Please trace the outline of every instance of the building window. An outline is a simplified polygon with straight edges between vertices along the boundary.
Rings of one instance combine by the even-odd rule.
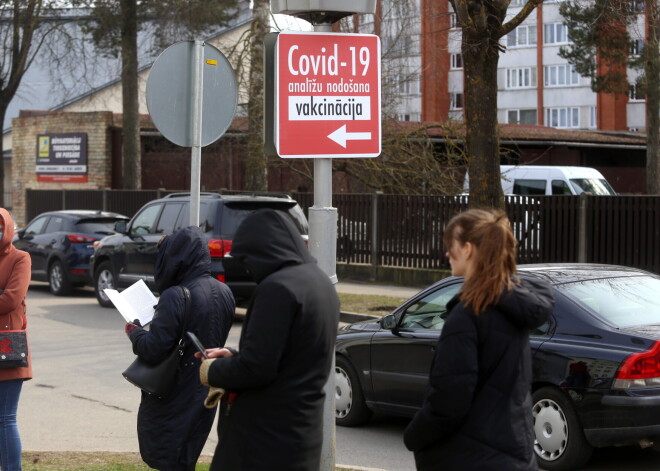
[[[526,3],[526,0],[511,0],[509,4],[509,7],[519,7],[523,5],[523,3]]]
[[[463,65],[462,54],[458,53],[459,54],[451,54],[450,58],[451,60],[451,69],[462,69]]]
[[[645,11],[645,2],[642,0],[630,0],[630,8],[632,12],[640,13]]]
[[[532,46],[537,44],[537,30],[536,26],[524,25],[516,28],[507,34],[507,47],[511,48],[520,47]]]
[[[560,108],[546,108],[546,125],[558,128],[579,128],[579,108],[575,107],[564,107]]]
[[[450,110],[462,110],[463,108],[463,93],[450,93]]]
[[[450,14],[449,12],[450,27],[451,29],[455,29],[459,27],[457,20],[457,17],[456,13],[452,12]]]
[[[597,128],[597,119],[596,108],[597,107],[594,106],[590,107],[590,120],[589,127],[592,128]]]
[[[579,85],[579,75],[575,70],[573,66],[566,64],[567,65],[545,66],[544,69],[544,85],[547,87],[563,87]]]
[[[421,114],[419,113],[406,113],[404,114],[399,114],[398,117],[399,121],[417,121],[417,122],[421,121]]]
[[[523,110],[516,109],[514,110],[507,110],[507,123],[512,124],[528,124],[533,125],[537,124],[537,110],[533,109]]]
[[[630,42],[630,56],[639,56],[641,55],[644,48],[644,41],[641,39],[635,39]]]
[[[536,87],[537,83],[536,67],[526,67],[524,68],[514,68],[506,70],[506,89],[510,89],[529,88]]]
[[[567,26],[562,23],[553,23],[544,25],[544,44],[565,44],[570,42],[568,35],[568,31]]]
[[[635,102],[644,101],[646,98],[642,88],[637,84],[632,84],[634,85],[630,85],[630,91],[629,95],[630,101],[637,101]]]

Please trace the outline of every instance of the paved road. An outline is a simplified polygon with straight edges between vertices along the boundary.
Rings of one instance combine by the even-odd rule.
[[[33,282],[28,295],[28,328],[34,363],[34,380],[25,383],[19,410],[19,421],[24,449],[28,451],[101,451],[134,452],[139,449],[134,429],[140,392],[121,377],[121,372],[133,359],[129,343],[123,332],[124,319],[114,310],[99,307],[90,289],[79,290],[70,297],[52,297],[45,284]],[[402,419],[378,417],[362,428],[337,428],[337,463],[379,468],[389,471],[414,471],[413,456],[402,446],[401,435],[408,421]],[[660,469],[660,454],[651,450],[640,450],[636,448],[612,448],[597,452],[585,471],[611,471],[616,470],[655,471]],[[240,331],[240,323],[230,332],[229,345],[237,345]],[[211,454],[216,444],[215,433],[211,432],[204,454]],[[358,289],[363,293],[368,287],[342,284],[338,289]],[[417,291],[413,288],[410,294],[395,293],[404,297]]]

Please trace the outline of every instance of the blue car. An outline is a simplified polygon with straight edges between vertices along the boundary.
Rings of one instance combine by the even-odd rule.
[[[89,263],[90,257],[93,252],[93,244],[104,237],[115,234],[114,226],[116,222],[130,220],[125,216],[117,213],[89,210],[63,210],[42,213],[27,224],[24,228],[17,231],[13,241],[15,247],[30,254],[32,266],[32,280],[48,282],[52,294],[59,296],[68,294],[72,288],[90,284]]]

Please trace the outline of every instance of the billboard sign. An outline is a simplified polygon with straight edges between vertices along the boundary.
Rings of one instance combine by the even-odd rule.
[[[318,157],[377,157],[381,151],[381,91],[380,68],[380,39],[376,35],[311,32],[283,32],[278,35],[275,51],[275,145],[279,156],[287,158]]]
[[[43,134],[37,136],[37,145],[36,168],[37,180],[43,182],[87,182],[87,172],[88,145],[86,133],[64,133],[62,134]]]

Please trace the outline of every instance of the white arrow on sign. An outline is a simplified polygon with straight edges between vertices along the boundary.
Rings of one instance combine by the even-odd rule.
[[[371,132],[346,132],[346,125],[344,124],[339,128],[332,133],[326,136],[338,144],[345,148],[346,148],[346,142],[349,140],[371,140]]]

